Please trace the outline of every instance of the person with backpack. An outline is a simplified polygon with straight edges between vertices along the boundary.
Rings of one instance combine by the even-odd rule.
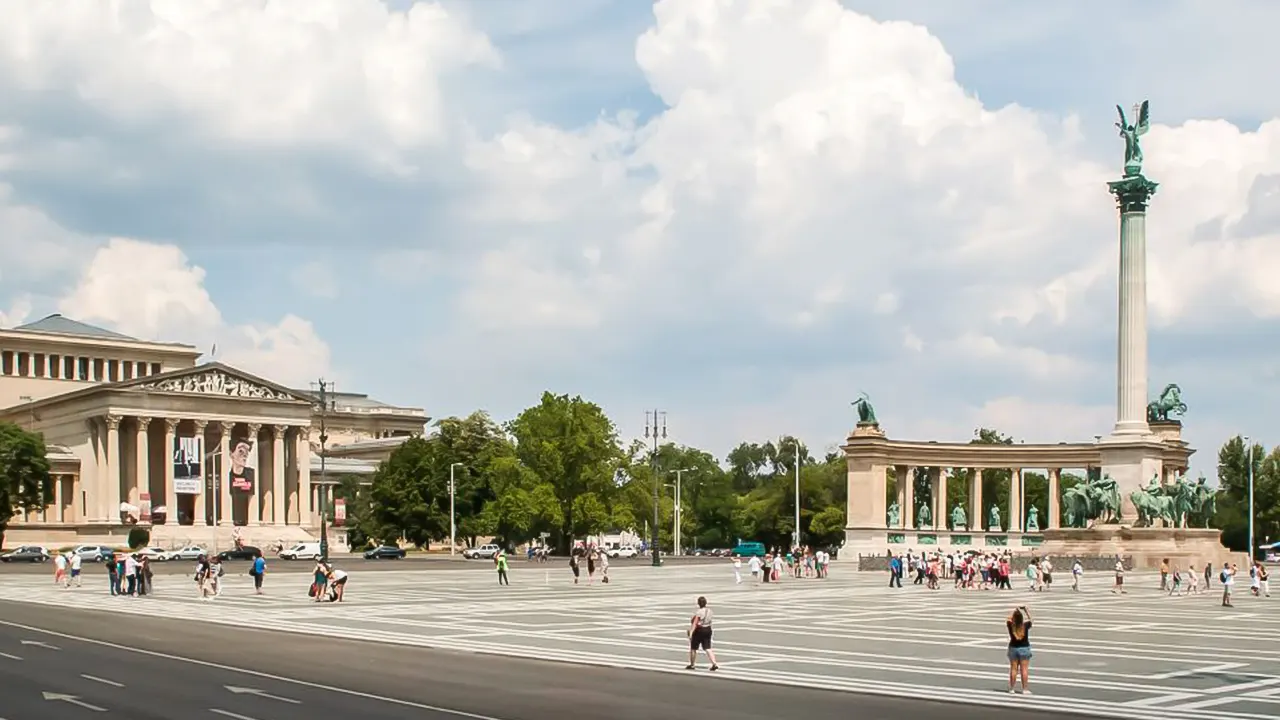
[[[1234,582],[1235,566],[1224,562],[1219,578],[1223,586],[1222,607],[1234,607],[1231,601],[1232,597],[1232,591]]]
[[[499,585],[509,585],[509,581],[507,576],[508,568],[508,561],[504,550],[499,550],[494,557],[495,566],[497,570]]]

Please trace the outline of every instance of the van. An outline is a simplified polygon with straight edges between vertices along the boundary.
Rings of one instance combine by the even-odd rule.
[[[734,557],[764,557],[766,553],[763,543],[757,542],[744,542],[740,541],[733,549],[730,554]]]
[[[286,560],[318,560],[321,556],[320,542],[304,542],[299,543],[292,547],[281,551],[279,557]]]

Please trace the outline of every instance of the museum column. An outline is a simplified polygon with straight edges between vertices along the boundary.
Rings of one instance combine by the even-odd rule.
[[[935,503],[934,521],[935,527],[945,529],[949,527],[949,518],[947,504],[948,484],[947,469],[939,467],[936,471],[934,490],[935,494]]]
[[[128,502],[136,507],[141,507],[141,493],[145,491],[149,494],[149,444],[148,431],[152,418],[146,417],[136,417],[137,427],[135,439],[136,444],[134,477],[134,481],[129,489],[129,498]]]
[[[166,458],[163,465],[164,477],[164,487],[166,514],[165,524],[170,525],[180,525],[178,504],[175,483],[175,471],[173,459],[175,447],[177,425],[181,421],[171,418],[164,419],[165,431],[162,457]]]
[[[54,492],[53,505],[55,509],[54,516],[52,521],[58,523],[65,523],[64,496],[63,486],[65,478],[60,475],[54,477]]]
[[[261,525],[261,488],[263,484],[264,465],[261,461],[262,457],[260,439],[261,424],[247,424],[247,436],[252,444],[251,452],[255,454],[257,461],[255,465],[255,475],[253,486],[248,495],[246,525]]]
[[[106,520],[111,524],[120,524],[121,489],[122,483],[121,478],[119,425],[121,420],[120,416],[108,415],[104,421],[106,432],[106,440],[104,451],[106,462],[106,471],[104,496],[106,508]]]
[[[203,420],[194,420],[193,424],[194,432],[193,437],[199,438],[198,449],[202,455],[199,459],[200,476],[199,481],[200,492],[194,495],[192,518],[193,525],[209,526],[209,519],[206,509],[206,495],[211,491],[207,484],[208,478],[212,477],[212,468],[208,466],[209,460],[205,441],[208,422]]]
[[[1048,516],[1047,529],[1059,529],[1060,525],[1059,518],[1061,513],[1060,506],[1060,480],[1061,468],[1051,468],[1047,470],[1049,475],[1048,484]]]
[[[1009,504],[1009,517],[1007,521],[1008,532],[1020,532],[1024,530],[1025,524],[1021,500],[1021,489],[1023,480],[1021,468],[1010,468]]]
[[[233,525],[233,507],[231,499],[229,476],[230,468],[230,439],[235,423],[229,422],[220,422],[220,438],[218,471],[215,475],[215,490],[217,494],[217,502],[215,516],[218,520],[219,525],[228,526]]]
[[[312,523],[312,491],[310,465],[311,453],[309,427],[298,427],[297,432],[297,451],[295,455],[295,461],[297,465],[297,481],[295,505],[298,513],[298,524],[304,527],[309,527]]]
[[[285,525],[287,521],[285,511],[286,487],[285,452],[285,445],[284,441],[287,427],[275,424],[272,428],[273,448],[272,454],[273,462],[271,499],[272,503],[272,522],[276,525]]]
[[[90,433],[90,440],[94,456],[92,471],[88,475],[90,482],[84,484],[85,469],[82,465],[80,475],[86,491],[84,509],[86,521],[99,522],[105,520],[102,510],[103,500],[103,491],[105,472],[105,457],[103,451],[104,443],[103,430],[97,418],[91,418],[85,421]]]

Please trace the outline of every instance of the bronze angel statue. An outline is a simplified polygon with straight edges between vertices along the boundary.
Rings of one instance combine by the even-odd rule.
[[[1143,153],[1138,139],[1149,130],[1149,101],[1145,100],[1135,108],[1137,113],[1136,124],[1129,124],[1124,111],[1120,105],[1116,105],[1119,116],[1119,121],[1116,125],[1120,135],[1125,141],[1125,152],[1124,173],[1125,177],[1140,176],[1143,160]]]

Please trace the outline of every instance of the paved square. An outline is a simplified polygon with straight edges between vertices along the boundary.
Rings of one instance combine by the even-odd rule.
[[[187,575],[156,576],[156,595],[140,600],[107,596],[105,573],[90,572],[83,589],[60,590],[45,576],[0,576],[0,599],[258,627],[289,632],[668,672],[684,672],[687,623],[697,595],[706,595],[715,613],[715,643],[724,677],[828,689],[901,695],[945,701],[1058,709],[1128,718],[1280,718],[1280,652],[1273,641],[1280,624],[1280,599],[1254,599],[1241,587],[1233,610],[1219,607],[1218,588],[1195,597],[1168,597],[1156,591],[1157,577],[1131,575],[1129,596],[1111,596],[1109,576],[1088,577],[1083,592],[955,592],[948,583],[935,593],[913,585],[890,590],[883,574],[846,572],[837,564],[830,579],[735,585],[728,564],[672,567],[614,566],[610,585],[573,586],[563,564],[529,565],[513,565],[511,587],[498,587],[494,572],[443,568],[352,573],[346,604],[315,604],[306,599],[307,573],[269,573],[266,597],[253,596],[249,577],[227,575],[223,597],[201,602]],[[1032,696],[1006,696],[1005,618],[1014,604],[1028,604],[1033,616]]]

